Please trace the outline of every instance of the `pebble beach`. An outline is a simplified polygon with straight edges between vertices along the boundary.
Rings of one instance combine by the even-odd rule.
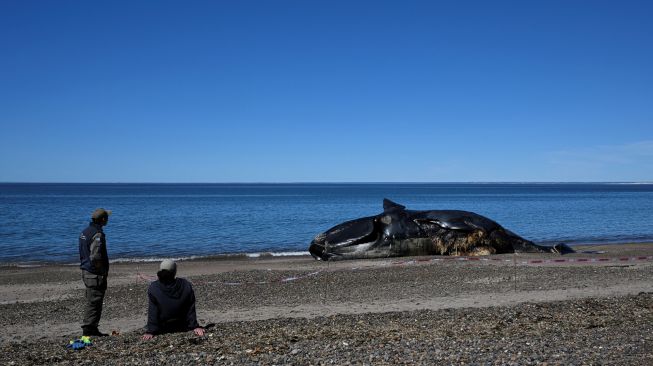
[[[33,267],[0,267],[0,364],[213,364],[224,365],[462,364],[537,365],[604,364],[650,365],[653,361],[653,243],[577,247],[579,252],[561,257],[549,254],[504,255],[472,260],[430,257],[331,262],[318,262],[309,257],[226,257],[179,262],[178,275],[192,281],[197,298],[198,321],[208,327],[205,337],[196,337],[192,332],[161,335],[148,342],[140,339],[146,316],[146,291],[159,263],[113,263],[100,330],[114,335],[93,340],[93,345],[77,351],[65,348],[69,341],[81,335],[79,324],[84,289],[76,266],[48,265]]]

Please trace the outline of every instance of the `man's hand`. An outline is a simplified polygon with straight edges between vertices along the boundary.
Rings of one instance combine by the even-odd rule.
[[[145,333],[142,337],[143,340],[146,341],[153,339],[154,335],[149,333]]]
[[[194,329],[194,333],[198,336],[204,336],[205,332],[204,328],[200,327],[198,327]]]

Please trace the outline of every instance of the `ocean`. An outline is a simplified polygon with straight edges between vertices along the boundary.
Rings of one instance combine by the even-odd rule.
[[[452,209],[473,211],[493,219],[503,226],[530,240],[541,243],[564,242],[574,244],[653,241],[653,184],[601,183],[476,183],[280,184],[54,184],[2,183],[0,187],[0,263],[32,263],[37,262],[76,263],[78,256],[78,236],[88,223],[90,214],[96,207],[113,210],[106,232],[110,257],[114,260],[152,260],[164,257],[182,258],[229,254],[273,253],[278,255],[305,252],[314,236],[346,220],[382,213],[382,199],[387,198],[413,209]]]

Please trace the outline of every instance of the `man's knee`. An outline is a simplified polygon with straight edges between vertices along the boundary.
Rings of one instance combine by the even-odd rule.
[[[86,291],[86,298],[89,303],[94,304],[101,304],[103,301],[105,293],[105,291],[95,288],[87,288]]]

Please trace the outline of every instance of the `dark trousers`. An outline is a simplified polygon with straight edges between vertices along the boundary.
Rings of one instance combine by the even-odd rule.
[[[84,317],[82,323],[82,329],[87,330],[97,330],[101,315],[104,297],[107,287],[107,281],[106,276],[98,275],[82,270],[82,279],[86,287]]]

